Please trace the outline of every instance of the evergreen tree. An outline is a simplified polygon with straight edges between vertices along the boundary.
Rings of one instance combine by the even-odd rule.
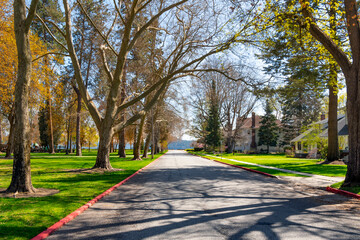
[[[259,145],[266,145],[267,147],[267,151],[269,154],[269,147],[272,146],[276,146],[279,136],[279,128],[276,123],[276,117],[272,114],[272,110],[268,101],[266,101],[265,112],[265,114],[260,122],[261,126],[260,126],[258,134],[259,138]]]
[[[212,88],[211,93],[209,99],[209,112],[206,129],[207,133],[206,137],[205,138],[205,143],[212,148],[215,149],[215,147],[220,145],[221,136],[220,131],[220,119],[219,104],[218,100],[216,96],[216,85],[214,80],[212,80]]]
[[[281,129],[282,133],[281,145],[290,145],[290,141],[300,134],[302,129],[318,119],[321,106],[320,99],[321,96],[320,91],[312,89],[308,83],[308,79],[304,77],[300,79],[291,78],[287,81],[286,85],[278,90],[280,102],[282,106],[282,124]]]

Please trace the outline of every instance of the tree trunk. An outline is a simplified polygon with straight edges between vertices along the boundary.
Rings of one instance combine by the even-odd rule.
[[[76,156],[82,156],[82,152],[80,138],[81,133],[80,135],[81,119],[81,96],[79,91],[76,91],[77,97],[77,107],[76,124]]]
[[[111,138],[110,147],[110,151],[109,149],[110,153],[114,152],[114,143],[113,138]]]
[[[141,119],[137,136],[136,143],[134,146],[134,156],[132,160],[141,160],[140,153],[142,138],[143,130],[145,122],[146,116],[145,114]]]
[[[3,140],[2,133],[2,120],[0,117],[0,144],[2,144],[2,138]]]
[[[67,127],[67,135],[66,150],[66,155],[70,154],[69,153],[69,151],[70,145],[69,147],[70,141],[70,131],[71,117],[69,116]]]
[[[55,153],[54,146],[54,138],[53,129],[52,116],[51,97],[49,96],[48,104],[49,110],[49,120],[50,136],[50,141],[49,152],[50,154],[54,154]]]
[[[337,91],[338,91],[336,83],[337,82],[331,81],[329,85],[329,102],[328,123],[328,144],[327,161],[329,162],[334,161],[339,159],[338,133],[337,109],[338,101]],[[337,78],[336,66],[332,64],[331,68],[331,72],[332,78]]]
[[[32,0],[28,17],[26,17],[26,7],[25,0],[14,0],[14,26],[18,57],[18,65],[17,80],[15,86],[15,115],[14,138],[14,154],[12,178],[10,185],[6,191],[11,193],[22,192],[34,192],[36,191],[31,182],[30,155],[29,122],[28,100],[29,94],[29,89],[32,66],[32,59],[29,38],[29,29],[37,4],[37,0]]]
[[[233,153],[234,152],[235,144],[235,139],[234,141],[233,136],[228,143],[227,153]]]
[[[14,117],[12,116],[13,117],[9,117],[10,129],[8,139],[7,145],[5,158],[9,159],[11,158],[11,154],[13,151],[14,134]]]
[[[70,135],[69,148],[69,152],[72,153],[73,152],[72,147],[72,132],[70,129]]]
[[[118,154],[120,158],[126,158],[126,153],[125,148],[126,144],[125,139],[125,128],[124,128],[120,130],[119,135],[119,149]],[[127,68],[127,64],[124,65],[122,80],[121,85],[121,103],[123,103],[125,101],[126,97],[126,78]],[[120,120],[121,122],[125,122],[125,111],[122,111],[120,114]]]
[[[349,154],[349,159],[347,167],[347,171],[345,180],[342,186],[347,187],[356,186],[360,186],[360,129],[360,77],[360,73],[359,69],[355,69],[346,77],[347,87],[347,94],[348,98],[347,103],[348,130]]]
[[[142,158],[148,158],[148,151],[150,146],[151,138],[151,134],[149,133],[146,138],[145,143],[145,145]]]
[[[328,84],[329,90],[329,101],[328,124],[328,143],[327,162],[331,162],[339,159],[338,130],[337,112],[338,102],[338,95],[337,68],[336,63],[330,63],[330,76]],[[336,25],[336,11],[339,9],[336,5],[336,1],[332,0],[330,4],[330,27],[332,38],[335,39],[337,38],[336,35],[337,30]]]
[[[110,151],[110,146],[112,138],[112,129],[111,124],[105,124],[103,123],[101,127],[101,131],[99,131],[100,138],[99,141],[98,151],[95,166],[94,164],[93,168],[100,168],[104,169],[111,170],[112,168],[109,157]]]
[[[125,142],[125,129],[124,129],[120,130],[120,131],[118,135],[119,139],[119,145],[118,154],[120,158],[126,158],[126,154],[125,147],[126,143]]]

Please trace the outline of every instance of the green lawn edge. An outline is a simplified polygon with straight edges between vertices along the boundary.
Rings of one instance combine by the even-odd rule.
[[[288,173],[272,169],[271,169],[245,164],[240,163],[229,160],[224,159],[226,158],[221,159],[214,157],[202,155],[202,154],[191,151],[187,151],[188,153],[205,158],[210,160],[214,160],[230,164],[238,166],[244,167],[255,170],[270,174],[276,176],[284,176],[303,177],[307,177],[305,176],[296,174]]]
[[[360,194],[360,187],[341,187],[344,181],[342,181],[331,185],[332,188],[343,190],[357,194]]]
[[[125,179],[140,169],[146,166],[164,154],[165,152],[155,155],[153,160],[149,158],[138,161],[131,161],[132,155],[128,154],[127,158],[123,159],[118,158],[115,153],[110,155],[111,164],[115,168],[125,169],[119,172],[95,173],[72,173],[65,170],[70,169],[90,168],[94,165],[96,157],[96,151],[88,152],[84,151],[84,157],[77,157],[73,155],[65,155],[60,153],[52,155],[48,154],[32,154],[31,160],[32,168],[32,181],[35,188],[55,188],[61,192],[52,196],[37,198],[24,198],[20,199],[12,198],[0,198],[0,239],[30,239],[45,230],[49,227],[105,191],[111,187]],[[0,158],[0,188],[5,188],[10,184],[12,167],[12,160]]]
[[[193,154],[210,159],[224,162],[239,166],[241,166],[279,176],[286,176],[307,177],[302,175],[287,173],[281,171],[250,165],[228,160],[226,159],[233,159],[251,163],[274,167],[284,169],[300,172],[318,175],[333,177],[344,177],[346,173],[346,165],[325,165],[317,164],[318,160],[313,160],[297,158],[288,158],[284,155],[260,154],[226,154],[217,155],[206,153],[208,155],[212,155],[215,157],[208,156],[204,156],[205,152],[201,151],[196,152],[188,149],[187,151],[192,154]],[[220,155],[222,159],[218,158]]]

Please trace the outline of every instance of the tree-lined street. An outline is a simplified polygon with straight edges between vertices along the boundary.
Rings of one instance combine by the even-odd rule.
[[[49,239],[356,239],[360,237],[360,215],[354,210],[347,209],[359,204],[358,201],[332,194],[321,190],[292,185],[277,179],[269,178],[190,155],[182,151],[169,151],[166,155],[155,162],[146,169],[59,230],[49,237]]]

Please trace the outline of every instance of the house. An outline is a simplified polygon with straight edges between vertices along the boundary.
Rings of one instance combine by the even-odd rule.
[[[263,145],[259,146],[259,141],[258,132],[261,125],[261,123],[262,117],[257,115],[253,112],[251,118],[246,118],[243,122],[240,128],[239,137],[236,142],[235,150],[243,152],[258,152],[267,151],[267,146]],[[279,146],[275,146],[275,147],[270,146],[270,152],[278,152],[281,150]],[[281,122],[280,120],[276,120],[276,124],[280,127],[281,126]]]
[[[295,152],[299,157],[313,151],[317,150],[319,141],[325,141],[328,136],[328,119],[322,114],[321,120],[312,124],[312,127],[303,133],[290,141],[295,145]],[[346,114],[338,114],[337,120],[338,122],[338,126],[339,150],[348,150],[348,125],[347,118]]]

